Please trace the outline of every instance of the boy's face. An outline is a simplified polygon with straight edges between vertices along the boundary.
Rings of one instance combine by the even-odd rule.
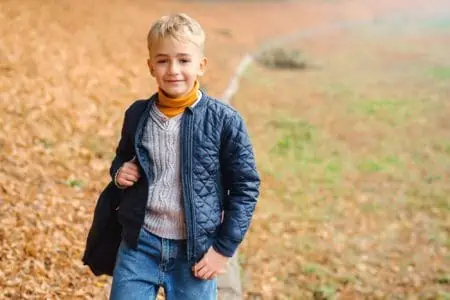
[[[198,46],[191,42],[185,42],[179,41],[173,38],[165,38],[154,46],[147,62],[152,76],[156,79],[158,85],[167,95],[173,98],[179,97],[188,93],[193,87],[194,83],[198,76],[202,76],[206,69],[207,61]]]

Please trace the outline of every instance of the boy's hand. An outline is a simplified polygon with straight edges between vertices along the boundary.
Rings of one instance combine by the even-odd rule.
[[[215,278],[216,276],[225,272],[225,268],[228,261],[228,257],[224,256],[219,253],[211,246],[208,251],[200,261],[192,267],[193,272],[195,277],[200,279],[207,280]]]
[[[137,164],[135,163],[135,159],[132,160],[124,163],[122,167],[119,170],[115,179],[117,185],[124,188],[133,186],[139,179],[140,177],[139,170]]]

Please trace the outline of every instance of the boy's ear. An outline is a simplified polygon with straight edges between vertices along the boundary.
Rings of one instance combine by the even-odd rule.
[[[197,75],[199,76],[203,76],[206,71],[207,67],[207,64],[208,62],[206,57],[203,57],[200,61],[200,67]]]
[[[155,76],[154,73],[154,69],[152,65],[151,60],[149,57],[147,60],[147,64],[149,68],[150,73],[153,77]]]

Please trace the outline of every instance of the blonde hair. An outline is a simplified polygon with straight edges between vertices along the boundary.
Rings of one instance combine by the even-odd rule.
[[[151,54],[152,49],[158,42],[167,37],[171,37],[179,41],[186,42],[191,42],[198,46],[202,52],[204,51],[205,33],[198,22],[186,14],[182,13],[180,13],[167,16],[163,16],[153,24],[148,33],[147,40],[147,46],[150,54]]]

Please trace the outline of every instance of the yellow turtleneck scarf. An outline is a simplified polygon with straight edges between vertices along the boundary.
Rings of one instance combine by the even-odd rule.
[[[176,98],[171,98],[166,95],[160,88],[158,91],[158,99],[156,103],[158,109],[165,115],[170,118],[178,115],[184,112],[185,108],[189,107],[194,104],[197,99],[197,93],[199,89],[199,84],[198,80],[196,80],[193,87],[190,92],[180,97]]]

